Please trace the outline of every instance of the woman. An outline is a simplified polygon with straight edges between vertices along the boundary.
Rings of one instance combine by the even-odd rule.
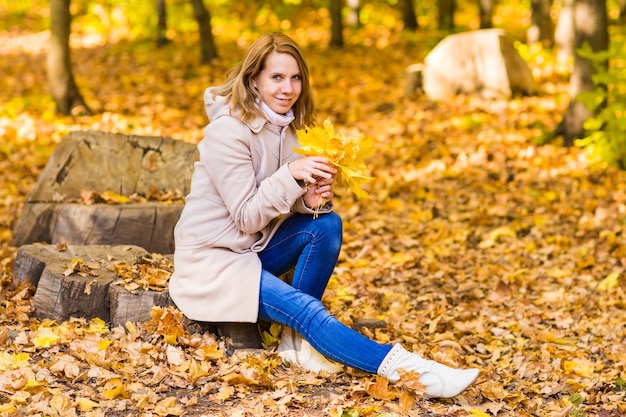
[[[190,192],[175,231],[175,271],[170,281],[169,291],[178,308],[190,319],[209,322],[256,322],[260,320],[279,323],[285,327],[277,350],[284,361],[295,363],[311,371],[341,371],[341,367],[327,359],[365,371],[382,375],[392,382],[399,381],[399,369],[419,372],[427,397],[452,397],[466,389],[479,375],[478,369],[457,370],[408,352],[400,345],[381,345],[350,329],[328,313],[320,300],[337,261],[342,241],[342,226],[340,217],[332,211],[333,186],[336,170],[326,158],[318,156],[303,157],[292,150],[298,146],[295,130],[313,124],[313,106],[307,65],[299,48],[292,39],[280,32],[262,35],[248,50],[243,61],[230,71],[224,84],[205,91],[205,106],[210,122],[199,145],[200,159],[195,163]],[[293,268],[294,272],[291,285],[277,278]],[[318,219],[313,215],[320,202],[326,202],[318,211]]]

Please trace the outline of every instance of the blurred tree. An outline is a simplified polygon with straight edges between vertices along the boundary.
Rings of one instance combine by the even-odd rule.
[[[201,54],[201,63],[208,63],[213,59],[218,57],[217,51],[212,33],[211,18],[209,11],[205,6],[203,0],[191,0],[195,18],[198,24],[200,38]]]
[[[416,14],[413,0],[398,0],[398,6],[403,18],[404,29],[414,31],[420,28],[419,26]]]
[[[619,10],[619,21],[623,23],[626,23],[626,0],[621,0]]]
[[[446,30],[450,30],[454,28],[454,16],[456,8],[456,0],[437,0],[438,12],[438,25],[439,29]]]
[[[554,0],[531,0],[531,25],[527,32],[527,43],[530,44],[540,42],[545,47],[549,48],[553,46],[554,42],[554,25],[550,13],[553,1]]]
[[[343,25],[342,14],[343,0],[330,0],[330,5],[329,9],[331,20],[331,38],[330,45],[334,47],[341,47],[344,45],[343,34]]]
[[[590,110],[581,102],[576,99],[579,94],[586,91],[591,91],[595,88],[591,78],[597,71],[589,60],[582,58],[579,54],[575,54],[573,68],[570,80],[569,91],[570,101],[563,119],[558,129],[562,130],[565,146],[572,146],[575,139],[584,137],[584,122],[592,115]],[[607,51],[609,47],[608,24],[608,18],[606,0],[574,0],[573,5],[574,45],[575,50],[586,44],[590,46],[593,52]]]
[[[47,58],[47,76],[49,88],[55,102],[57,112],[66,115],[70,115],[73,108],[81,106],[86,114],[91,115],[92,113],[81,95],[75,82],[71,67],[70,50],[69,42],[71,27],[70,0],[50,0],[50,15],[51,33],[50,46]]]
[[[492,28],[493,24],[493,18],[494,0],[479,0],[480,29]]]

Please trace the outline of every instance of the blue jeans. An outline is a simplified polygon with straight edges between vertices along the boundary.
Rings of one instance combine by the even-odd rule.
[[[293,214],[280,227],[265,249],[259,254],[263,267],[261,278],[259,309],[259,319],[274,322],[294,329],[306,339],[318,351],[326,357],[348,366],[374,374],[392,346],[379,344],[346,326],[329,313],[320,300],[338,259],[342,240],[342,220],[336,213],[327,213],[314,219],[312,215]],[[295,268],[291,286],[277,277]]]

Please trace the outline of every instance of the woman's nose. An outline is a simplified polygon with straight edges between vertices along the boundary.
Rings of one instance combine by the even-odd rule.
[[[294,90],[293,87],[292,82],[288,80],[287,80],[283,83],[282,84],[282,88],[281,88],[283,92],[291,92]]]

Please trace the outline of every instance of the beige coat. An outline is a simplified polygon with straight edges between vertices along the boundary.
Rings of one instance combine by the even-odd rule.
[[[189,319],[211,322],[257,322],[261,265],[258,254],[267,244],[279,224],[290,212],[314,213],[305,206],[302,197],[304,192],[290,173],[287,163],[302,156],[292,151],[298,144],[294,129],[290,126],[283,128],[270,124],[264,117],[258,117],[246,125],[230,115],[222,97],[213,98],[208,88],[205,94],[205,107],[211,123],[205,128],[205,137],[198,145],[200,159],[195,163],[190,190],[183,210],[174,232],[175,239],[174,272],[170,279],[169,292],[177,306]]]

